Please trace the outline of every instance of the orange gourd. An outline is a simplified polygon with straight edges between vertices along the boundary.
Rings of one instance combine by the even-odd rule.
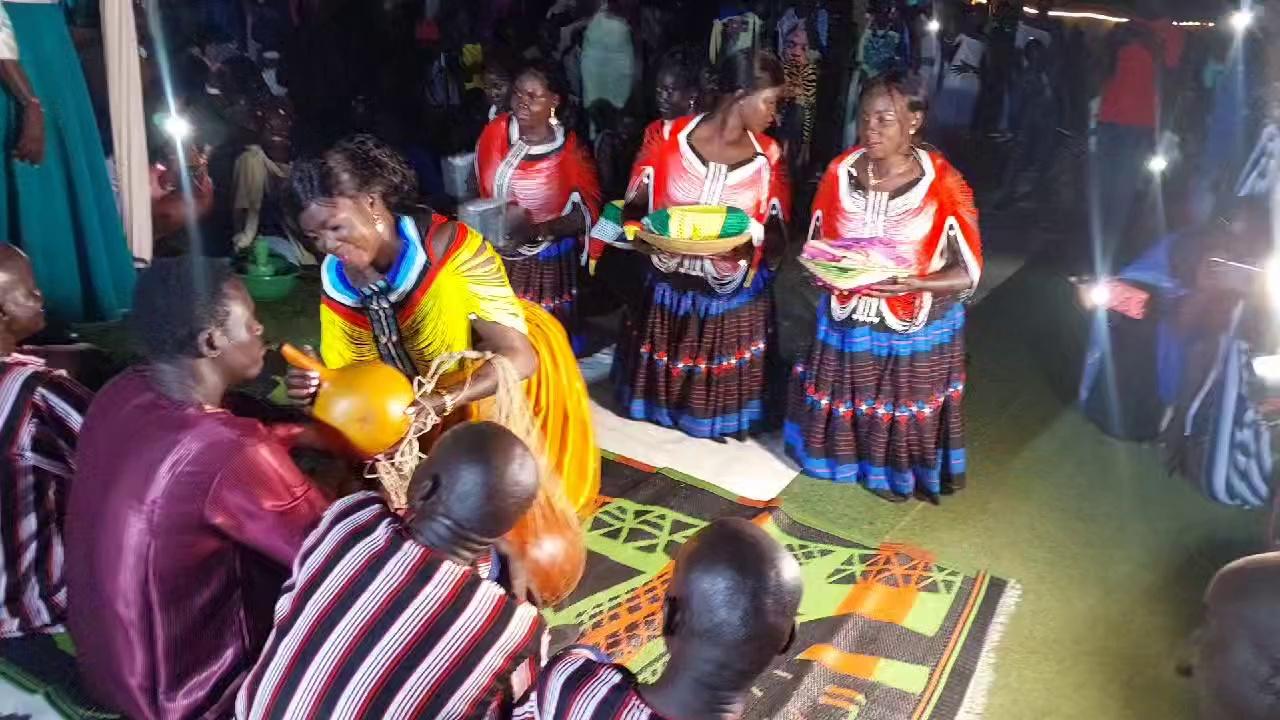
[[[526,404],[513,368],[501,358],[493,360],[499,375],[507,378],[498,382],[510,386],[519,402],[492,418],[515,432],[542,457],[541,490],[531,507],[506,536],[519,555],[529,581],[545,605],[555,605],[571,595],[584,573],[587,554],[580,520],[574,504],[568,497],[557,473],[546,467],[546,446]],[[399,371],[379,361],[357,363],[333,370],[287,343],[280,350],[289,364],[321,375],[312,416],[341,433],[358,452],[370,458],[390,450],[411,431],[413,416],[407,411],[416,404],[413,386]],[[598,476],[594,477],[593,487],[598,486]]]
[[[281,353],[290,365],[320,374],[320,382],[313,409],[314,418],[338,431],[361,456],[371,458],[394,447],[410,430],[412,419],[411,409],[415,406],[416,399],[412,383],[394,367],[379,361],[359,362],[337,369],[327,368],[317,359],[286,343],[281,348]]]
[[[543,489],[531,507],[506,536],[518,553],[524,565],[530,585],[534,588],[545,606],[553,606],[567,598],[579,584],[585,568],[586,550],[581,523],[573,507],[556,487],[549,491],[545,480]]]

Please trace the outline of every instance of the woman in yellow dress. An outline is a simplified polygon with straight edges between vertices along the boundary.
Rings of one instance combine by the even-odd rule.
[[[414,204],[417,196],[416,178],[404,159],[383,143],[367,135],[344,140],[319,158],[295,163],[285,199],[287,214],[323,256],[320,357],[331,369],[367,360],[382,360],[411,377],[425,375],[436,357],[468,350],[484,350],[506,357],[520,376],[545,440],[545,458],[562,480],[568,500],[580,511],[594,499],[599,487],[599,453],[594,441],[586,389],[564,329],[546,310],[514,296],[500,258],[478,232]],[[445,378],[426,400],[441,417],[495,394],[498,378],[491,366],[482,366],[469,380]],[[292,370],[287,381],[293,398],[309,398],[319,385],[317,375]]]

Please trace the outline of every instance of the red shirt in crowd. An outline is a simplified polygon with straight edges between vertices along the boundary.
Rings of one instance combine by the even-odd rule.
[[[1186,32],[1166,19],[1153,21],[1137,20],[1131,21],[1139,32],[1150,35],[1155,42],[1136,37],[1131,39],[1118,50],[1114,72],[1104,87],[1098,122],[1135,127],[1155,128],[1159,99],[1157,95],[1157,78],[1152,45],[1163,48],[1163,61],[1166,69],[1176,68],[1180,62],[1185,43]]]

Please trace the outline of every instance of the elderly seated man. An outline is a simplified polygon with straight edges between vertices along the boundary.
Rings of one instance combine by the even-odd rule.
[[[28,257],[12,245],[0,245],[0,445],[8,450],[0,461],[0,496],[7,500],[0,505],[0,590],[5,600],[0,605],[0,638],[61,632],[67,607],[62,526],[74,465],[74,454],[82,421],[92,395],[66,373],[50,368],[43,359],[20,351],[20,343],[45,328],[44,299],[36,285]]]
[[[509,717],[512,699],[531,683],[542,660],[547,631],[536,607],[526,602],[521,566],[508,556],[498,582],[483,578],[470,566],[515,525],[532,504],[539,490],[539,468],[529,449],[509,431],[491,422],[458,426],[441,436],[411,480],[407,521],[392,511],[379,493],[363,492],[336,502],[302,549],[277,609],[275,629],[262,656],[241,691],[235,710],[238,718],[411,718],[456,719]]]
[[[226,717],[231,712],[235,694],[267,638],[272,622],[271,610],[296,553],[329,504],[329,498],[294,466],[283,439],[304,437],[294,425],[282,432],[222,409],[229,388],[255,378],[262,370],[265,350],[252,299],[226,263],[202,257],[159,259],[138,279],[131,319],[147,362],[120,375],[101,390],[90,407],[81,432],[75,481],[71,489],[65,537],[69,604],[68,626],[77,648],[82,677],[96,700],[133,719]]]
[[[757,526],[742,519],[721,519],[698,532],[679,552],[665,601],[663,634],[670,658],[661,676],[652,684],[643,686],[627,668],[601,660],[596,650],[572,646],[556,655],[541,672],[539,681],[513,715],[514,720],[661,720],[665,718],[726,720],[741,717],[752,684],[771,662],[790,647],[796,630],[795,619],[802,593],[801,573],[795,558]]]

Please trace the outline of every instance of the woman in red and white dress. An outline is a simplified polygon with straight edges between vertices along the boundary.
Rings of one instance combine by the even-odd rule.
[[[763,247],[746,246],[714,258],[663,253],[639,242],[636,249],[650,253],[653,266],[642,303],[627,319],[615,358],[614,376],[623,412],[629,417],[678,428],[695,437],[719,438],[758,430],[765,419],[765,355],[773,337],[772,265],[781,259],[790,192],[779,146],[763,132],[774,122],[783,85],[782,66],[773,54],[746,50],[726,58],[721,67],[721,97],[713,112],[674,120],[666,137],[648,148],[633,169],[624,219],[637,219],[653,211],[688,205],[726,206],[741,209],[763,228]]]
[[[510,234],[514,246],[504,259],[512,288],[518,297],[539,304],[558,319],[570,335],[576,352],[582,350],[577,321],[577,270],[580,255],[579,245],[600,210],[601,194],[594,161],[577,135],[566,130],[556,118],[556,110],[567,95],[552,69],[533,64],[517,76],[512,95],[513,112],[500,114],[484,128],[477,144],[476,161],[480,197],[505,199],[521,210]]]
[[[800,258],[827,294],[819,305],[816,336],[810,354],[794,367],[785,432],[786,448],[810,476],[863,485],[884,498],[896,501],[918,494],[932,501],[963,486],[967,464],[963,433],[962,401],[965,387],[964,301],[979,282],[982,264],[977,212],[971,191],[960,174],[940,153],[915,146],[924,118],[924,103],[896,79],[877,78],[863,90],[860,123],[863,145],[843,153],[828,166],[815,197],[809,237]],[[873,265],[899,277],[869,285],[849,281],[824,261],[865,272]]]

